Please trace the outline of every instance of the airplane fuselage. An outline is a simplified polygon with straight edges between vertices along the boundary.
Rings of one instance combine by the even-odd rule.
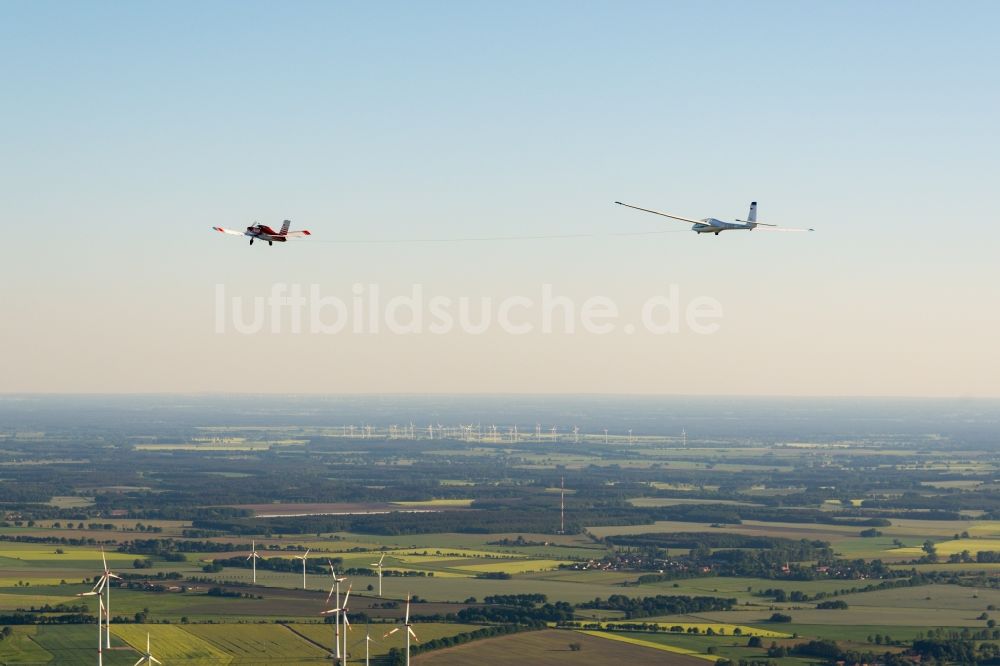
[[[732,230],[753,230],[756,224],[750,223],[743,224],[741,223],[734,223],[722,221],[714,218],[705,218],[699,223],[693,224],[692,230],[699,234],[711,233],[717,235],[723,231]]]
[[[254,225],[246,228],[245,235],[251,238],[251,245],[255,239],[266,241],[270,243],[277,242],[286,242],[287,238],[283,235],[275,231],[266,225]]]
[[[266,241],[270,246],[275,242],[279,242],[283,243],[292,238],[303,238],[311,235],[309,231],[304,229],[293,231],[290,230],[291,220],[284,220],[280,230],[276,231],[267,225],[256,223],[247,227],[242,232],[238,230],[215,226],[213,230],[229,235],[249,237],[251,246],[256,240]]]

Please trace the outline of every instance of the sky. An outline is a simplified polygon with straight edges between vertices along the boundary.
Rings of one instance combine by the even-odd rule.
[[[1000,396],[1000,226],[996,207],[1000,129],[1000,46],[995,38],[1000,6],[991,2],[384,2],[69,3],[12,1],[0,4],[0,83],[5,101],[0,129],[0,214],[6,230],[0,249],[0,392],[493,393],[583,393],[816,396]],[[490,312],[492,324],[477,332],[458,325],[431,332],[429,307],[393,306],[406,331],[388,331],[385,301],[415,293],[429,299],[469,300],[471,312]],[[697,237],[687,225],[613,205],[616,200],[696,218],[742,219],[754,199],[762,222],[817,229],[812,233],[733,232]],[[212,225],[241,229],[256,221],[277,227],[286,218],[313,236],[273,247],[211,232]],[[575,326],[542,330],[544,293],[572,304]],[[610,331],[585,330],[577,318],[587,308],[618,311]],[[278,297],[310,292],[345,304],[347,315],[314,299],[296,314]],[[381,301],[353,319],[354,305],[377,290]],[[531,328],[516,334],[499,325],[504,301],[507,320]],[[689,308],[714,314],[691,324]]]

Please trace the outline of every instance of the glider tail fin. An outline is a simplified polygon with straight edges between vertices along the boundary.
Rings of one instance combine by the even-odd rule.
[[[284,235],[288,233],[291,224],[290,220],[284,220],[279,233],[282,235]]]
[[[749,223],[757,223],[757,202],[755,201],[751,202],[747,219]]]

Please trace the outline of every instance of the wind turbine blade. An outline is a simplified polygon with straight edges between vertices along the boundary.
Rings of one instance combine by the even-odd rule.
[[[407,627],[407,629],[410,635],[415,641],[419,642],[419,640],[417,636],[411,627]]]
[[[347,613],[345,611],[343,618],[346,627],[348,631],[352,630],[351,627],[350,622],[349,622]]]
[[[138,666],[144,662],[145,660],[146,662],[146,658],[145,656],[141,658],[132,666]]]
[[[347,601],[348,601],[352,586],[349,586],[345,596],[342,604],[342,608],[346,608],[347,606]]]
[[[383,552],[378,563],[378,566],[381,566],[383,562],[385,556],[385,552]]]
[[[399,627],[397,627],[384,634],[383,639],[387,638],[392,635],[398,631],[399,631]]]
[[[405,623],[408,627],[409,624],[410,606],[410,597],[411,596],[407,595],[406,605],[405,618]]]
[[[335,589],[335,585],[332,585],[329,593],[325,603],[328,604],[334,593]]]
[[[154,657],[150,655],[150,657],[149,657],[151,661],[156,663],[159,664],[163,664],[159,660]]]
[[[108,569],[106,557],[103,547],[101,549],[102,559],[104,566],[105,571],[109,570]]]
[[[119,580],[123,579],[121,577],[110,572],[109,571],[107,575],[111,578],[119,579]]]

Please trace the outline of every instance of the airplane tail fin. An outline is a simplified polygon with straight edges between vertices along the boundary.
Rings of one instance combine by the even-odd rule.
[[[290,220],[284,220],[281,229],[279,233],[282,235],[284,235],[288,233],[291,224]],[[756,205],[755,203],[754,206]]]
[[[757,223],[757,202],[751,202],[749,211],[747,221],[751,223]]]

